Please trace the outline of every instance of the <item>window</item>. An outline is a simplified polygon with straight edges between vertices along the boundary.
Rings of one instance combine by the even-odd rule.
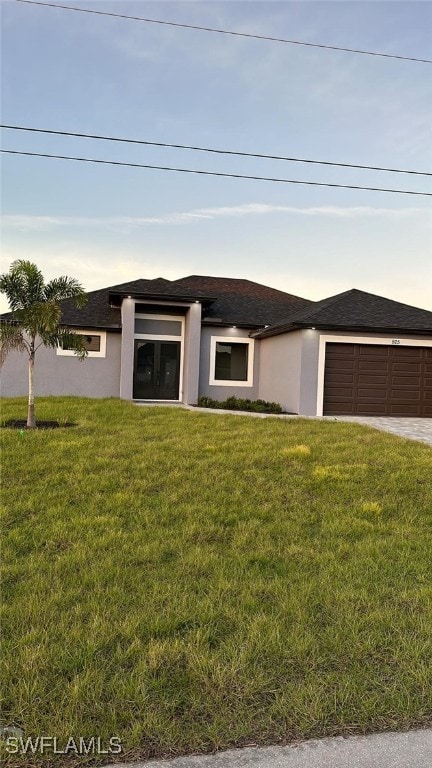
[[[100,335],[86,335],[80,334],[83,338],[84,345],[89,353],[90,351],[94,352],[100,352],[100,347],[101,339]],[[74,347],[67,346],[66,342],[63,342],[62,347],[63,350],[72,350],[73,352]]]
[[[75,333],[83,337],[83,340],[88,353],[88,357],[106,357],[106,332],[95,333],[74,329]],[[75,352],[72,348],[68,347],[67,348],[66,343],[62,346],[57,348],[57,355],[64,356],[75,356]]]
[[[233,339],[229,337],[211,337],[211,355],[210,378],[209,382],[211,385],[232,386],[253,386],[253,347],[254,343],[252,339],[246,338]]]
[[[247,381],[248,353],[248,345],[243,343],[232,343],[216,342],[215,365],[215,380]]]
[[[135,316],[135,335],[141,334],[161,336],[182,336],[182,320],[159,319],[145,318]]]

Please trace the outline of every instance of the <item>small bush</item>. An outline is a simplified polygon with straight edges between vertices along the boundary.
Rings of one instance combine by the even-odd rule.
[[[282,408],[280,404],[273,402],[269,402],[261,399],[253,400],[232,396],[223,401],[219,401],[207,396],[201,396],[198,401],[198,406],[208,408],[222,409],[243,411],[267,413],[282,413]]]

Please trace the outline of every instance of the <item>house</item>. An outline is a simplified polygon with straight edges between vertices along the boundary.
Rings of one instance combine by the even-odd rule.
[[[141,279],[88,293],[88,304],[78,311],[69,300],[63,303],[62,321],[85,336],[89,357],[81,363],[70,349],[39,349],[36,370],[36,393],[40,395],[74,395],[96,397],[119,397],[127,400],[196,403],[201,395],[223,400],[231,395],[279,402],[287,412],[305,415],[372,415],[432,417],[432,313],[355,289],[315,302],[246,280],[195,275],[172,281],[161,278],[151,280]],[[26,357],[12,352],[2,371],[2,396],[26,395]]]

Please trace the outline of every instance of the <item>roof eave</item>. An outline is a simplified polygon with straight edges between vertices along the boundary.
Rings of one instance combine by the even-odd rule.
[[[259,324],[252,322],[241,322],[234,320],[230,320],[214,318],[210,318],[204,317],[202,320],[202,326],[227,327],[234,328],[255,329],[257,330],[263,326]]]
[[[373,333],[377,333],[411,335],[430,336],[432,332],[432,327],[423,329],[415,328],[405,328],[398,326],[380,326],[354,325],[350,324],[338,325],[326,323],[320,323],[311,321],[305,322],[288,323],[281,326],[270,328],[254,334],[254,338],[264,338],[281,334],[297,330],[311,329],[323,331],[328,331]]]
[[[299,328],[298,324],[287,323],[282,326],[265,328],[261,326],[261,330],[256,331],[253,335],[254,338],[260,339],[282,334],[288,332],[290,332]]]
[[[79,322],[61,322],[59,326],[65,327],[72,328],[83,328],[95,330],[100,330],[116,332],[121,332],[122,330],[121,325],[111,325],[99,323],[89,322]]]
[[[395,326],[360,325],[346,325],[318,324],[313,325],[310,323],[304,326],[306,328],[314,327],[318,330],[358,332],[369,333],[375,333],[396,334],[430,336],[432,333],[432,326],[429,328],[418,328]]]
[[[170,302],[183,302],[194,303],[198,302],[202,304],[209,305],[216,301],[218,297],[210,296],[204,296],[192,295],[192,296],[150,293],[145,293],[130,291],[125,292],[113,291],[109,291],[109,300],[113,297],[118,297],[123,300],[125,298],[131,298],[144,301],[147,300],[154,300]]]

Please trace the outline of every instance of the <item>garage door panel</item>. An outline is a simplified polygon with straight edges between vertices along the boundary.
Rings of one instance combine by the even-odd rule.
[[[327,380],[329,383],[350,384],[354,384],[354,372],[350,373],[338,373],[336,370],[333,374],[332,372],[327,373]]]
[[[402,372],[415,374],[419,375],[421,372],[421,363],[405,362],[392,362],[390,365],[390,369],[394,372]]]
[[[394,374],[390,376],[390,380],[392,385],[400,385],[409,387],[413,386],[418,388],[419,381],[418,376],[410,376],[394,375]]]
[[[390,351],[390,356],[396,355],[398,359],[413,359],[417,360],[421,356],[421,352],[422,348],[417,347],[401,346],[393,346],[387,347]]]
[[[327,368],[326,366],[326,373],[329,374],[332,372],[334,372],[338,375],[343,372],[344,373],[349,373],[354,374],[355,369],[355,365],[354,361],[343,361],[341,364],[341,361],[336,361],[332,360]]]
[[[371,373],[358,373],[358,384],[365,384],[378,385],[383,384],[385,387],[387,384],[387,379],[386,375],[375,375]]]
[[[402,402],[406,400],[420,400],[420,390],[416,390],[414,389],[410,390],[406,389],[400,390],[394,388],[390,388],[390,399],[395,402],[399,401]]]
[[[382,403],[373,403],[375,402],[367,403],[359,402],[353,411],[353,414],[360,415],[368,415],[377,416],[382,415]]]
[[[410,416],[414,417],[418,416],[418,407],[415,405],[410,406],[406,405],[390,404],[390,411],[388,415],[393,416],[399,416],[401,417],[406,416]]]
[[[385,400],[387,397],[387,390],[385,387],[381,388],[372,387],[367,389],[361,388],[357,388],[357,396],[359,400],[371,402],[375,400]]]
[[[344,403],[336,403],[332,405],[331,415],[357,415],[357,411],[351,401]]]
[[[381,358],[385,359],[389,357],[390,352],[391,348],[386,345],[351,345],[355,347],[355,352],[361,357],[366,357]]]
[[[338,344],[338,348],[335,352],[335,357],[347,357],[351,358],[354,354],[355,346],[354,344],[348,344],[340,343],[342,344]]]
[[[337,387],[337,394],[330,395],[330,397],[333,401],[344,400],[344,399],[348,401],[352,399],[355,395],[355,391],[353,387],[347,388],[349,387]]]
[[[326,355],[324,389],[324,414],[418,416],[432,417],[432,348],[413,346],[407,346],[346,344],[328,343],[326,347]]]
[[[357,366],[354,365],[354,371],[356,368],[360,371],[367,372],[382,372],[386,374],[388,369],[388,360],[373,360],[357,360]]]

